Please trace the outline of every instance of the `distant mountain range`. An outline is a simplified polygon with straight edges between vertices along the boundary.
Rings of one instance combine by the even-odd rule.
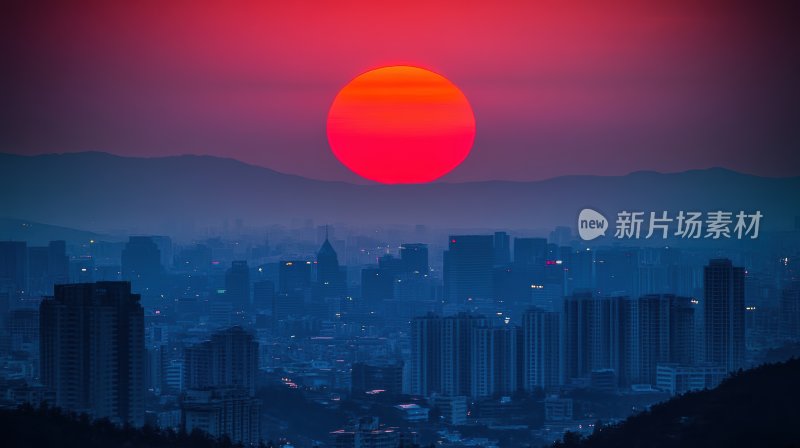
[[[96,152],[31,156],[0,154],[0,216],[103,232],[118,230],[145,232],[163,229],[165,224],[203,226],[241,217],[247,225],[288,224],[294,220],[312,218],[318,223],[335,222],[370,225],[418,224],[465,229],[495,228],[518,229],[548,229],[560,224],[574,227],[579,210],[585,207],[597,209],[613,220],[618,210],[660,211],[762,210],[762,230],[787,230],[793,228],[795,217],[800,215],[800,177],[784,178],[756,177],[718,168],[669,174],[638,172],[623,176],[568,176],[533,182],[498,181],[412,185],[364,185],[314,180],[282,173],[230,159],[202,156],[143,158],[122,157]]]
[[[71,243],[80,242],[85,243],[92,240],[111,242],[116,241],[120,241],[122,236],[108,235],[39,223],[34,221],[0,217],[0,240],[13,241],[25,241],[30,245],[46,245],[49,241],[56,240],[64,240]]]

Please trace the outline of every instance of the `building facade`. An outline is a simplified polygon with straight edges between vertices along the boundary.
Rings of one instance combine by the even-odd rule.
[[[40,340],[41,380],[55,395],[54,405],[70,411],[85,412],[96,418],[108,418],[116,422],[141,426],[144,422],[144,317],[139,295],[131,293],[129,282],[98,282],[89,284],[56,285],[54,297],[46,299],[40,304]]]

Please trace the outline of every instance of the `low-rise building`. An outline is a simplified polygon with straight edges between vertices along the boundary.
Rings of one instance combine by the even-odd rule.
[[[670,363],[668,364],[659,364],[657,367],[656,387],[673,395],[679,395],[690,391],[706,389],[715,387],[720,384],[727,374],[725,367],[714,365],[708,365],[690,366]]]
[[[240,388],[210,388],[206,389],[191,389],[186,391],[181,399],[182,425],[186,433],[190,433],[195,429],[199,429],[215,437],[227,436],[234,443],[240,443],[245,446],[258,444],[260,439],[260,400],[250,397],[246,389]]]

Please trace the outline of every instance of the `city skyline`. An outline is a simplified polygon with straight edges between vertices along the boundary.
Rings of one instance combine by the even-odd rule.
[[[139,448],[593,448],[640,446],[675,448],[794,446],[800,438],[800,387],[800,155],[800,27],[800,2],[580,0],[413,0],[391,3],[357,0],[301,2],[187,0],[11,2],[0,18],[0,268],[0,445],[16,448],[129,446]]]
[[[788,347],[799,338],[796,241],[785,248],[717,249],[695,245],[682,248],[603,245],[589,249],[574,231],[560,227],[541,239],[501,229],[492,233],[427,236],[424,228],[415,236],[396,234],[398,243],[384,243],[345,227],[327,225],[307,228],[271,242],[246,233],[178,243],[168,236],[131,235],[124,243],[51,241],[43,247],[0,240],[0,339],[0,357],[28,367],[20,373],[0,375],[0,385],[14,401],[43,401],[92,416],[205,433],[250,445],[280,435],[302,440],[299,446],[354,446],[353,438],[384,440],[389,446],[437,440],[424,431],[429,424],[463,441],[474,440],[457,432],[469,427],[507,447],[516,446],[518,434],[494,427],[499,423],[531,430],[524,439],[546,446],[567,430],[587,435],[595,425],[585,407],[595,406],[591,393],[607,402],[647,406],[692,391],[714,388],[739,369],[760,364],[766,350]],[[308,412],[326,410],[349,418],[344,424],[322,424],[328,443],[304,439],[308,434],[285,428],[300,421],[283,415],[284,407],[269,399],[271,394],[288,392],[314,401]],[[339,403],[367,407],[371,412],[338,411]],[[632,410],[602,411],[605,418],[625,418]],[[86,365],[91,366],[81,383],[69,380]],[[119,409],[132,402],[134,415]]]

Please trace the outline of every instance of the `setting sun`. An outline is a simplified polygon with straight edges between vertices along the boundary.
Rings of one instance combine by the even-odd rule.
[[[392,66],[372,70],[358,76],[345,86],[336,97],[329,112],[327,127],[328,138],[334,154],[347,167],[364,178],[387,184],[430,182],[448,173],[462,162],[470,152],[475,136],[475,121],[471,106],[462,92],[445,77],[425,69],[408,66]]]

